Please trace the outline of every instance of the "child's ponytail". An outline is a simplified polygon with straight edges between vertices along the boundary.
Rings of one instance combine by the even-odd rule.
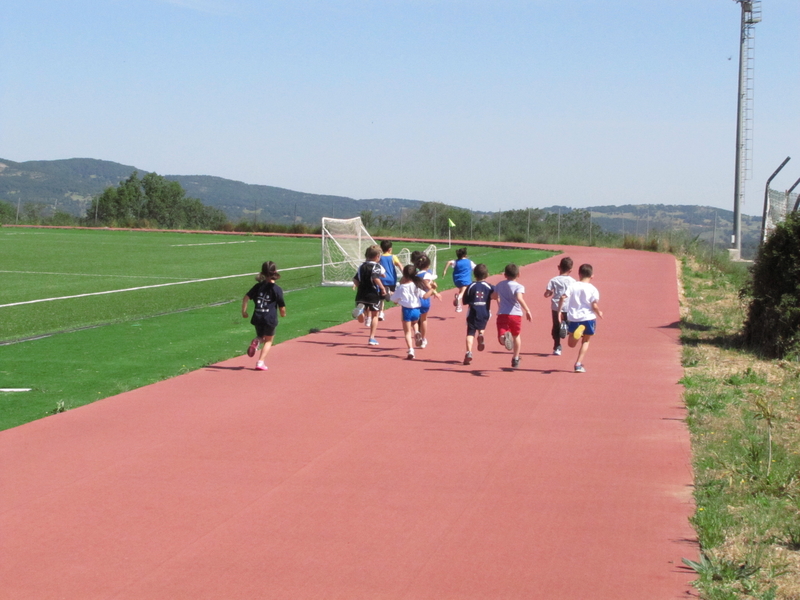
[[[280,273],[278,272],[276,264],[272,261],[267,261],[262,264],[261,271],[256,277],[256,280],[260,282],[270,281],[273,282],[280,278]]]

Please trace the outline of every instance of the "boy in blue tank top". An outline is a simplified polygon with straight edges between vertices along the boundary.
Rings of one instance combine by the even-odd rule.
[[[380,244],[382,252],[379,263],[383,268],[385,272],[383,279],[384,286],[387,293],[387,297],[395,291],[398,281],[398,272],[402,274],[403,266],[398,258],[394,255],[392,250],[393,246],[392,242],[388,240],[383,240]],[[382,299],[378,317],[379,321],[383,321],[385,317],[384,314],[384,307],[385,301]]]

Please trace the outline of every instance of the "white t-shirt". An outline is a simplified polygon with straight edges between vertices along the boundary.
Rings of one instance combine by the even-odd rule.
[[[495,287],[499,302],[498,314],[523,315],[523,311],[519,303],[516,298],[516,293],[525,293],[525,287],[516,281],[506,279],[499,282]]]
[[[568,295],[571,285],[575,283],[575,279],[568,275],[560,275],[551,279],[548,283],[546,289],[553,292],[553,296],[551,298],[551,307],[553,311],[558,311],[560,298],[564,295]],[[568,300],[566,298],[562,306],[562,311],[566,313]]]
[[[567,314],[569,322],[577,322],[593,320],[597,317],[592,308],[592,303],[599,301],[599,292],[595,286],[587,282],[576,281],[570,288],[569,295],[567,302]]]
[[[425,295],[426,291],[419,288],[412,282],[407,283],[402,283],[398,285],[395,291],[391,296],[391,301],[405,308],[419,308],[421,305],[421,298]]]

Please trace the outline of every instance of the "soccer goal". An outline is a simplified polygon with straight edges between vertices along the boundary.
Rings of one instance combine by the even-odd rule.
[[[352,285],[353,276],[365,259],[365,254],[367,247],[377,244],[364,227],[360,217],[349,219],[339,219],[322,217],[322,286],[348,286]]]
[[[426,248],[425,253],[431,260],[431,269],[435,276],[438,277],[437,268],[437,247],[434,245],[430,245]],[[411,263],[411,254],[410,249],[404,248],[397,253],[397,256],[403,266],[407,265]]]

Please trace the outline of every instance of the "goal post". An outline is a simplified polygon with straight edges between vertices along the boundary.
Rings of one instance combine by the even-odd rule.
[[[360,217],[349,219],[341,219],[322,217],[322,286],[348,286],[352,285],[353,276],[365,259],[365,254],[367,247],[377,244],[364,227]]]

